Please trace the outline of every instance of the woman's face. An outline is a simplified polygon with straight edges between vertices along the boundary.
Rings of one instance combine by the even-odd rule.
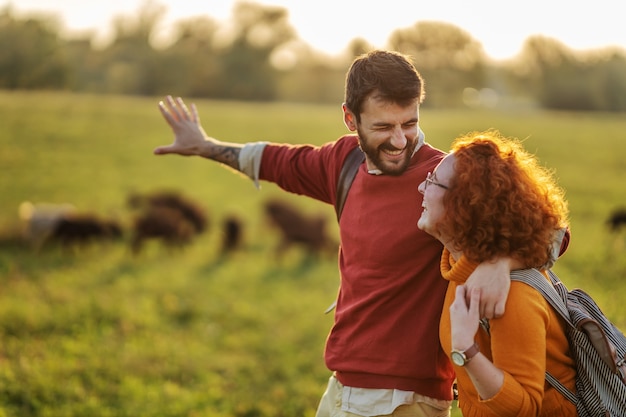
[[[424,195],[422,207],[423,209],[421,216],[418,221],[418,227],[422,230],[432,235],[443,243],[445,243],[444,238],[439,231],[437,225],[442,218],[445,212],[443,201],[445,193],[448,192],[448,188],[454,175],[454,154],[449,154],[444,158],[426,180],[421,183],[418,188],[420,192]]]

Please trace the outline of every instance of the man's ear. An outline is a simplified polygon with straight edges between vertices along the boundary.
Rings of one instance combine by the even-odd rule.
[[[344,102],[344,104],[342,104],[342,108],[344,117],[344,123],[349,130],[352,131],[357,131],[356,117],[347,107]]]

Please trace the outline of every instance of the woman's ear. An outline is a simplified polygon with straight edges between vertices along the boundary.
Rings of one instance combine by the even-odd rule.
[[[352,131],[356,131],[357,129],[356,118],[354,114],[350,111],[345,104],[342,104],[342,108],[344,116],[344,123],[349,130]]]

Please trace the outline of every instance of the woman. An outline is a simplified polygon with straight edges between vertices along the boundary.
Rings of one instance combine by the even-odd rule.
[[[546,369],[574,393],[575,368],[569,350],[563,322],[538,291],[521,282],[512,282],[504,316],[489,321],[489,333],[479,326],[479,292],[465,293],[464,282],[480,262],[502,256],[516,259],[517,268],[543,268],[551,263],[553,238],[566,224],[568,211],[563,190],[558,187],[550,172],[539,165],[537,159],[525,151],[517,141],[504,138],[495,130],[469,134],[456,140],[451,151],[418,188],[424,196],[423,211],[417,226],[440,240],[445,247],[441,262],[442,274],[449,282],[440,325],[440,339],[445,352],[449,352],[455,366],[459,395],[459,405],[464,417],[483,416],[577,416],[575,406],[544,381]]]

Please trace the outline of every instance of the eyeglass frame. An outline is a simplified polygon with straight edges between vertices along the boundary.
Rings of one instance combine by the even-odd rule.
[[[430,172],[428,172],[425,180],[425,184],[424,189],[426,189],[430,184],[435,185],[445,190],[449,190],[449,187],[443,184],[436,182],[433,178],[433,174]]]

